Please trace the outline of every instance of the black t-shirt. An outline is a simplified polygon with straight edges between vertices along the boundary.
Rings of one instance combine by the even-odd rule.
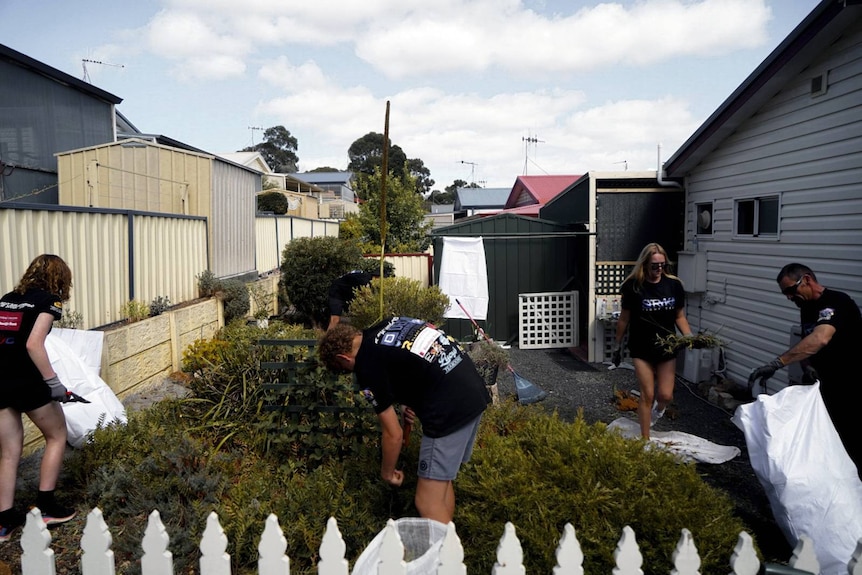
[[[672,358],[675,354],[664,351],[658,341],[657,337],[665,337],[676,333],[675,322],[678,310],[685,307],[685,294],[681,281],[662,275],[658,283],[643,282],[636,292],[634,279],[627,280],[621,287],[621,307],[630,312],[628,344],[631,356],[653,362]]]
[[[42,376],[31,359],[26,349],[26,344],[40,313],[50,313],[56,320],[62,317],[62,303],[59,297],[42,290],[31,289],[22,294],[11,292],[0,298],[0,367],[0,382],[19,382],[23,380],[41,380]]]
[[[454,339],[423,320],[396,316],[363,331],[363,338],[355,360],[354,372],[360,389],[378,414],[397,403],[412,407],[421,422],[424,434],[430,437],[441,437],[456,431],[480,415],[491,401],[484,382],[469,357]]]
[[[331,283],[328,294],[330,315],[337,316],[344,315],[348,310],[350,303],[353,299],[355,289],[369,284],[375,276],[370,273],[357,270],[348,273],[336,279]]]
[[[839,377],[846,377],[856,353],[862,351],[862,318],[859,308],[850,296],[840,291],[825,289],[818,299],[805,302],[801,308],[801,320],[802,336],[806,338],[818,325],[825,324],[833,326],[836,330],[830,342],[817,353],[808,359],[817,371],[821,381],[824,399],[833,391]]]

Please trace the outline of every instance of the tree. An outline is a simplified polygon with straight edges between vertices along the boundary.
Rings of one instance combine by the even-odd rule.
[[[474,182],[469,184],[465,181],[460,179],[455,179],[451,185],[445,187],[445,191],[453,194],[453,199],[457,194],[457,188],[480,188],[480,186]]]
[[[384,135],[374,132],[369,133],[353,142],[348,150],[349,163],[347,169],[357,174],[373,175],[376,169],[381,168],[383,159]],[[402,177],[404,173],[404,167],[408,159],[400,147],[392,144],[390,139],[389,143],[388,168],[389,173]]]
[[[416,183],[414,178],[407,174],[406,181],[398,178],[387,178],[386,200],[384,222],[386,237],[386,251],[396,253],[424,252],[430,244],[428,233],[433,225],[424,221],[425,214],[422,195],[415,193]],[[380,246],[382,237],[380,216],[381,200],[381,173],[378,167],[373,175],[361,175],[357,178],[356,189],[367,199],[360,206],[359,217],[365,237],[372,243]]]
[[[345,170],[339,170],[339,169],[326,166],[322,167],[318,167],[311,170],[309,171],[313,173],[322,172],[328,173],[333,172],[340,172]]]
[[[298,146],[297,139],[282,125],[266,128],[263,135],[264,141],[259,144],[245,148],[241,151],[258,151],[273,171],[280,173],[296,173],[299,159],[296,153]]]
[[[455,200],[456,196],[456,192],[452,191],[448,191],[442,192],[438,190],[433,190],[429,198],[431,204],[440,205],[449,204],[453,204]]]
[[[430,193],[435,182],[430,176],[430,170],[425,166],[423,161],[419,158],[407,159],[406,170],[412,177],[416,179],[416,192],[424,196]]]

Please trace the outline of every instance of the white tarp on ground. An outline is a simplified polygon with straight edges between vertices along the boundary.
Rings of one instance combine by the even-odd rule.
[[[651,442],[676,455],[687,461],[698,461],[706,463],[717,464],[723,463],[736,457],[741,453],[740,449],[734,446],[725,446],[716,444],[692,434],[676,431],[670,431],[666,432],[651,430],[650,435]],[[639,422],[626,418],[619,418],[608,424],[608,429],[618,431],[625,437],[634,439],[642,437]]]
[[[90,336],[80,335],[75,338],[61,337],[52,330],[46,339],[45,345],[53,368],[67,389],[89,400],[91,403],[70,402],[62,404],[66,420],[69,444],[77,448],[83,445],[87,437],[100,423],[105,424],[116,420],[122,423],[126,423],[126,414],[123,405],[104,380],[100,378],[96,368],[87,364],[83,358],[89,357],[92,364],[94,357],[101,357],[101,338],[98,343]],[[82,346],[73,348],[67,341],[72,338]],[[94,355],[93,349],[98,346],[98,356]]]
[[[483,241],[482,237],[473,238],[443,237],[443,249],[438,286],[442,293],[446,294],[450,300],[450,306],[444,313],[444,317],[451,318],[469,319],[456,300],[467,310],[472,318],[478,320],[486,320],[489,299],[486,261]]]
[[[756,401],[738,407],[732,421],[744,432],[752,466],[767,495],[776,520],[791,545],[795,546],[802,534],[813,540],[822,575],[846,575],[848,563],[862,534],[862,483],[859,479],[856,467],[846,452],[820,396],[819,383],[808,386],[790,386],[773,395],[760,394]]]

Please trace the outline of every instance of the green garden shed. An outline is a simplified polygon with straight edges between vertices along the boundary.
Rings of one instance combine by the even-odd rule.
[[[505,213],[490,216],[472,218],[435,230],[431,233],[434,252],[434,278],[440,278],[440,267],[444,254],[444,237],[482,237],[484,246],[487,269],[489,301],[487,319],[478,321],[488,335],[498,341],[514,342],[519,338],[519,294],[533,293],[578,291],[581,299],[585,298],[585,274],[588,248],[586,227],[579,224],[561,224],[536,218]],[[473,329],[469,320],[449,318],[443,327],[451,335],[461,341],[471,340]],[[586,299],[578,304],[582,308]]]

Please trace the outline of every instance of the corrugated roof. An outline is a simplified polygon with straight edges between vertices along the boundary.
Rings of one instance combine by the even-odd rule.
[[[304,172],[292,174],[296,178],[309,183],[320,184],[341,184],[350,187],[350,181],[353,176],[353,172],[349,171],[343,171],[339,172]]]
[[[32,70],[57,82],[86,93],[94,97],[115,105],[122,102],[122,98],[103,90],[52,67],[4,45],[0,43],[0,58],[7,59],[18,65]]]
[[[463,187],[456,190],[456,194],[462,209],[487,208],[502,208],[505,204],[510,192],[510,188],[475,188]]]

